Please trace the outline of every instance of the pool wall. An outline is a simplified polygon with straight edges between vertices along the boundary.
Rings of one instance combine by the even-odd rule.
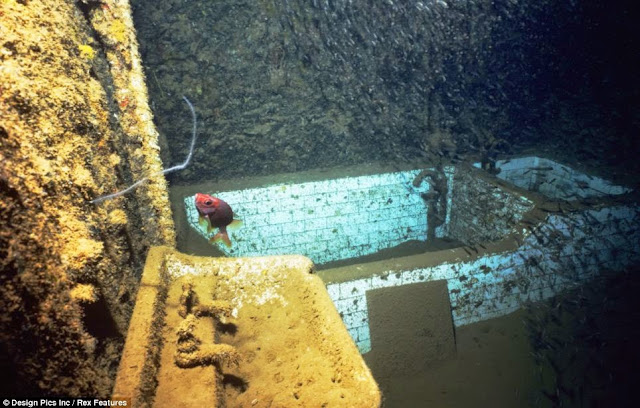
[[[210,193],[232,204],[236,217],[243,221],[243,226],[237,231],[231,231],[232,249],[219,244],[220,249],[230,256],[254,256],[288,254],[301,254],[309,257],[317,264],[367,255],[412,240],[426,241],[427,237],[427,206],[420,195],[430,190],[429,182],[422,182],[420,187],[413,187],[413,181],[421,170],[415,170],[293,184],[283,184],[233,191]],[[216,231],[208,232],[198,224],[198,216],[192,195],[184,199],[188,223],[201,235],[209,239]],[[450,187],[453,176],[453,168],[449,168],[444,171]],[[436,236],[444,236],[446,222],[436,230]],[[446,201],[450,208],[451,200],[450,194]]]
[[[534,207],[533,202],[522,195],[501,187],[490,181],[477,176],[477,171],[467,171],[463,170],[455,172],[453,185],[451,213],[447,231],[449,237],[469,245],[480,242],[495,241],[503,238],[513,232],[525,213]]]
[[[327,285],[329,293],[359,349],[363,354],[371,350],[366,295],[368,290],[442,279],[447,279],[454,324],[458,326],[505,315],[522,307],[526,302],[546,299],[568,288],[584,282],[594,277],[604,269],[618,271],[640,261],[640,206],[618,206],[562,215],[550,215],[535,228],[536,233],[528,235],[517,248],[499,253],[488,253],[475,256],[464,255],[470,260],[457,260],[459,253],[452,255],[452,261],[428,267],[408,270],[389,270],[377,275],[351,281]]]

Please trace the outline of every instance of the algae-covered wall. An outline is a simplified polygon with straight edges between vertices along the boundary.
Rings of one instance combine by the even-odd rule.
[[[162,149],[163,158],[177,162],[188,153],[190,139],[187,127],[175,118],[184,115],[179,95],[187,91],[201,111],[201,130],[190,169],[169,176],[171,180],[185,184],[255,175],[263,175],[374,162],[391,163],[420,158],[435,167],[443,158],[459,160],[478,154],[508,153],[524,146],[544,144],[583,161],[611,157],[627,159],[629,168],[636,169],[636,157],[640,151],[637,74],[640,60],[635,32],[639,14],[631,1],[482,0],[446,1],[204,0],[131,0],[159,130],[168,136],[170,149]]]
[[[123,189],[133,181],[162,170],[155,128],[152,121],[127,0],[37,0],[1,0],[0,5],[0,370],[10,377],[2,383],[2,395],[41,395],[106,396],[110,393],[146,253],[150,245],[174,245],[175,237],[163,176],[156,176],[129,195],[92,205],[91,199]]]

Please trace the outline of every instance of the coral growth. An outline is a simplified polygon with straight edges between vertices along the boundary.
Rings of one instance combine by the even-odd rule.
[[[3,1],[1,14],[0,69],[0,308],[3,312],[0,318],[0,369],[11,377],[2,383],[1,395],[108,396],[111,390],[145,254],[151,244],[175,242],[165,185],[159,182],[139,192],[140,200],[113,202],[98,209],[87,202],[104,190],[113,191],[150,166],[161,167],[154,145],[150,114],[140,120],[139,112],[130,112],[125,125],[115,120],[118,109],[110,98],[122,88],[132,88],[139,107],[146,106],[146,94],[140,86],[141,73],[135,43],[127,42],[126,52],[129,63],[111,67],[105,59],[112,50],[97,49],[95,44],[107,44],[96,37],[87,16],[101,8],[98,2]],[[141,135],[134,145],[141,157],[133,164],[123,129],[130,135]],[[129,15],[128,2],[109,2],[109,13]],[[131,27],[127,26],[126,37],[135,37]]]
[[[95,58],[95,51],[91,46],[86,44],[78,45],[78,49],[81,57],[86,59],[91,60]]]
[[[95,287],[89,284],[79,284],[70,290],[70,295],[71,299],[81,303],[94,303],[98,298]]]

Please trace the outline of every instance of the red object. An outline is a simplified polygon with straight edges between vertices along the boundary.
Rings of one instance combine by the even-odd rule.
[[[219,232],[210,239],[210,242],[221,240],[229,247],[231,246],[231,242],[228,236],[227,230],[227,226],[233,222],[233,212],[230,206],[224,201],[218,198],[206,194],[198,193],[195,196],[195,205],[200,217],[200,223],[207,222],[207,230],[210,231],[214,228],[218,228]]]
[[[130,102],[128,97],[125,97],[119,104],[120,108],[124,109],[125,108],[128,106],[129,102]]]

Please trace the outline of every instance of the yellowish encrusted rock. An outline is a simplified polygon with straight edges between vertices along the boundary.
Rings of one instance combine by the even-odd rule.
[[[152,123],[128,0],[76,1],[43,0],[33,1],[0,0],[0,221],[0,344],[13,360],[16,375],[5,386],[22,395],[108,396],[113,386],[115,364],[119,359],[146,254],[151,244],[175,245],[175,236],[164,177],[160,176],[128,195],[96,206],[89,202],[97,196],[122,189],[134,180],[161,170],[156,133]],[[85,322],[103,322],[100,327]]]
[[[97,300],[97,296],[96,291],[94,286],[89,284],[79,284],[70,290],[70,294],[71,298],[79,302],[86,303],[92,303]]]

